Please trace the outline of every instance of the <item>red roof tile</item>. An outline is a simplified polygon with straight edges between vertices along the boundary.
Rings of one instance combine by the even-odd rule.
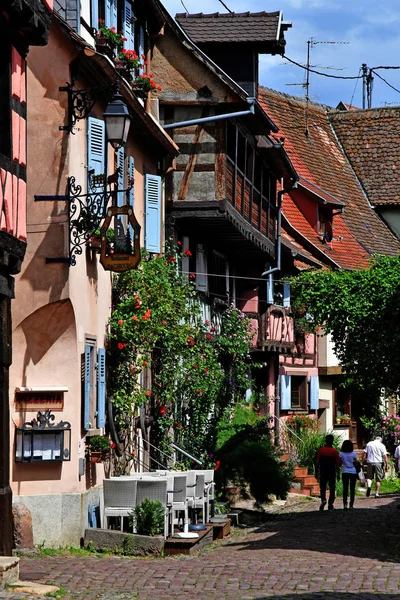
[[[399,150],[400,138],[400,107],[390,107],[355,111],[333,113],[329,114],[330,121],[372,205],[400,205],[400,193],[397,176],[400,170],[400,154]]]
[[[333,220],[333,240],[329,243],[323,242],[320,236],[307,220],[292,198],[286,194],[283,201],[283,211],[284,219],[287,223],[285,229],[292,229],[292,234],[296,238],[296,232],[308,241],[313,246],[314,252],[308,248],[316,258],[328,264],[348,269],[354,269],[367,268],[369,265],[370,255],[361,247],[352,234],[343,219],[340,215],[336,215]],[[298,242],[300,238],[301,237],[297,237]]]
[[[350,242],[349,235],[360,244],[361,254],[357,250],[357,245],[352,243],[352,249],[356,254],[354,258],[342,256],[343,265],[352,268],[352,264],[365,264],[365,250],[370,254],[378,253],[392,255],[400,253],[400,243],[370,206],[357,178],[342,149],[328,119],[327,107],[310,102],[308,112],[308,136],[305,135],[305,104],[303,100],[264,88],[260,88],[259,100],[264,109],[280,128],[278,135],[284,136],[285,142],[284,147],[299,175],[345,204],[343,217],[334,217],[335,237],[342,236],[345,243],[334,242],[336,250]],[[358,110],[333,114],[347,117],[356,117]],[[319,237],[309,224],[310,230],[307,235]]]

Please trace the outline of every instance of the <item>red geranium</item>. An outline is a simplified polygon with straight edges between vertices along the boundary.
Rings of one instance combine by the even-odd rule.
[[[122,325],[124,321],[121,319],[119,320],[118,321],[118,325]]]
[[[149,397],[151,396],[151,391],[149,390],[147,391],[146,392],[146,396]]]
[[[160,409],[160,415],[165,415],[166,413],[166,407],[164,406],[163,405]]]
[[[118,348],[119,350],[123,350],[126,346],[126,343],[118,342]]]
[[[193,256],[192,255],[191,251],[189,249],[185,249],[187,250],[184,250],[184,254],[189,257]]]

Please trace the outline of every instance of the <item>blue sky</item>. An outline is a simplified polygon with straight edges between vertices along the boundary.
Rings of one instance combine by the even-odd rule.
[[[261,0],[224,0],[231,10],[238,12],[250,11],[254,12],[283,10],[283,20],[292,22],[292,28],[286,32],[286,53],[288,57],[302,64],[306,63],[307,41],[312,38],[317,42],[331,41],[350,42],[347,44],[314,44],[311,49],[311,65],[323,72],[334,75],[352,76],[358,75],[362,62],[369,66],[400,66],[400,6],[398,0],[331,0],[272,0],[268,2]],[[260,59],[260,83],[288,94],[305,95],[302,85],[286,85],[304,83],[305,74],[304,70],[289,64],[282,57],[262,55]],[[350,103],[355,87],[356,81],[335,80],[311,74],[310,83],[310,96],[312,100],[334,106],[340,101]],[[375,76],[371,105],[376,108],[384,107],[386,103],[400,106],[400,95]],[[189,12],[226,12],[218,0],[182,0]],[[400,70],[378,70],[379,74],[400,91]],[[163,0],[164,4],[171,14],[185,11],[180,0]],[[357,84],[353,101],[354,106],[362,107],[362,85],[360,80]],[[343,70],[324,69],[325,66]]]

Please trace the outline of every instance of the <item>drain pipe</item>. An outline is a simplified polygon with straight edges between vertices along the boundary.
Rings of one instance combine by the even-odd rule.
[[[289,188],[283,188],[283,179],[281,179],[281,186],[282,188],[278,193],[277,232],[277,244],[276,248],[277,266],[270,269],[262,273],[262,277],[267,276],[268,278],[268,285],[272,291],[273,281],[273,273],[281,270],[281,232],[282,210],[282,198],[284,194],[288,193],[293,189],[297,188],[297,180]],[[278,374],[275,386],[275,443],[279,445],[280,431],[280,392],[279,361],[278,363]]]
[[[179,128],[211,122],[233,118],[241,117],[250,115],[255,113],[254,102],[255,104],[255,98],[247,98],[247,102],[248,102],[250,106],[249,110],[236,112],[217,115],[190,120],[167,124],[163,125],[164,130]]]

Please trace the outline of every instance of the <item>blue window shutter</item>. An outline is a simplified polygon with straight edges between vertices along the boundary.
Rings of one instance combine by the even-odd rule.
[[[132,183],[134,180],[134,158],[131,156],[129,156],[128,163],[128,173],[129,185],[133,185],[132,186],[129,191],[129,203],[134,209],[134,184]],[[134,238],[135,234],[132,225],[129,224],[129,230],[131,246],[134,247]]]
[[[283,307],[290,307],[290,284],[284,283],[283,286]]]
[[[89,178],[92,173],[98,175],[105,172],[105,126],[104,121],[90,117],[88,119],[88,142],[87,146],[88,150],[88,188],[90,184]]]
[[[119,168],[118,179],[118,186],[119,190],[123,190],[124,190],[125,172],[125,152],[123,146],[117,150],[117,167]],[[118,191],[117,206],[123,206],[125,202],[124,198],[125,194],[123,191]]]
[[[112,26],[111,23],[111,4],[112,0],[105,0],[105,23],[106,27],[110,28]]]
[[[266,284],[267,294],[267,303],[269,304],[273,304],[274,302],[274,285],[273,276],[271,273],[268,277]]]
[[[161,177],[156,175],[146,174],[145,179],[145,247],[147,251],[155,253],[160,253],[161,249],[160,237],[161,235]]]
[[[97,30],[99,27],[99,19],[98,4],[98,0],[91,0],[91,26]]]
[[[130,156],[129,156],[128,163],[128,171],[129,185],[133,185],[132,186],[129,191],[129,203],[133,208],[134,206],[134,185],[133,183],[135,175],[134,168],[134,157]]]
[[[124,5],[124,16],[123,25],[124,37],[128,39],[124,43],[124,48],[128,50],[134,50],[134,24],[132,21],[132,7],[131,3],[125,0]]]
[[[105,428],[105,379],[106,373],[105,369],[106,365],[106,361],[105,350],[101,348],[98,350],[97,365],[97,428]]]
[[[195,281],[197,290],[203,292],[208,293],[207,256],[204,246],[201,244],[197,244],[196,251],[196,277]]]
[[[138,47],[138,53],[141,60],[142,60],[142,54],[144,54],[145,50],[145,31],[143,25],[139,26]],[[139,70],[139,74],[143,74],[144,72],[144,68],[140,68]]]
[[[117,30],[118,12],[117,8],[118,0],[111,0],[110,5],[110,12],[111,10],[110,19],[110,27],[115,27]]]
[[[310,388],[309,387],[310,392],[310,409],[313,410],[318,410],[319,406],[319,378],[316,374],[316,376],[310,376],[310,384],[309,382]]]
[[[289,410],[291,407],[291,376],[287,375],[280,375],[280,385],[281,407],[282,410]]]
[[[84,395],[83,418],[83,424],[85,430],[89,430],[91,426],[90,421],[90,404],[91,374],[91,355],[92,347],[89,345],[85,345],[84,358]]]

